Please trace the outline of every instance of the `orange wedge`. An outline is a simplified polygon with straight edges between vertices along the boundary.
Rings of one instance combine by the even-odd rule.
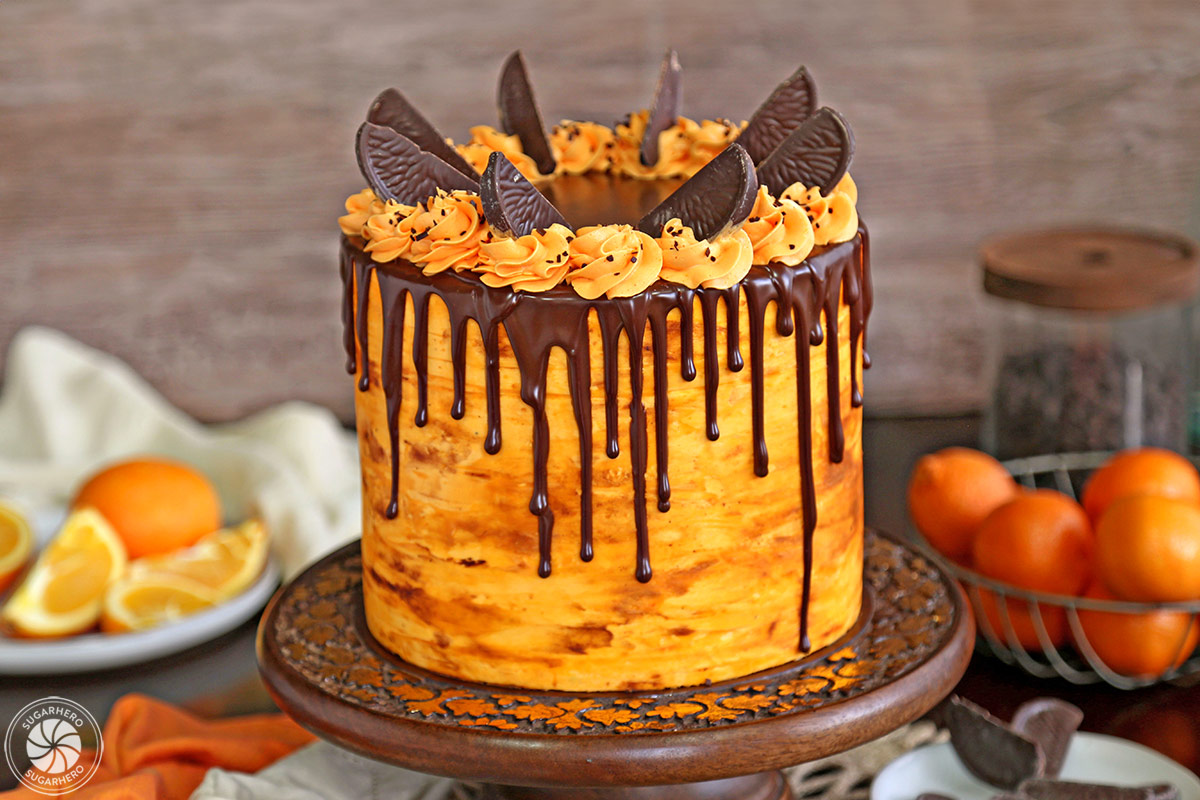
[[[13,507],[0,501],[0,593],[4,592],[12,583],[29,560],[33,545],[33,536],[27,520]]]
[[[104,630],[113,632],[144,629],[175,620],[233,597],[246,589],[261,573],[268,555],[268,539],[265,527],[256,519],[233,528],[217,531],[204,537],[193,546],[167,554],[139,559],[131,562],[125,575],[111,587],[107,595],[101,625]]]
[[[100,514],[89,508],[71,513],[58,533],[38,558],[23,581],[5,605],[0,615],[18,634],[33,637],[57,637],[80,633],[94,626],[100,617],[106,589],[124,571],[127,561],[125,549],[115,532]]]

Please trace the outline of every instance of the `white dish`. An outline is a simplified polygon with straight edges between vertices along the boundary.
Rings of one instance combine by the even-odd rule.
[[[1169,782],[1178,788],[1181,800],[1200,800],[1200,782],[1194,774],[1160,753],[1128,740],[1092,733],[1078,733],[1073,737],[1060,779],[1130,786]],[[871,787],[871,800],[913,800],[923,792],[939,793],[961,800],[987,800],[1002,792],[974,778],[961,763],[949,742],[917,748],[892,762],[877,775]]]
[[[239,595],[210,609],[189,616],[167,625],[143,631],[109,635],[97,633],[47,641],[0,638],[0,674],[9,675],[42,676],[89,672],[138,664],[182,651],[215,638],[236,628],[260,612],[279,584],[280,574],[273,561],[269,561],[257,581]]]

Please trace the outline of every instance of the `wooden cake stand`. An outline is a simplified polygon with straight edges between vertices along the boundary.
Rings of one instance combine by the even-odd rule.
[[[878,737],[921,716],[952,690],[968,665],[975,629],[960,588],[937,566],[895,538],[867,532],[864,609],[855,629],[839,642],[796,663],[729,682],[664,691],[595,694],[533,691],[467,683],[415,668],[385,651],[367,631],[362,609],[360,547],[353,542],[320,561],[277,593],[264,615],[258,633],[258,659],[264,681],[281,709],[324,740],[375,760],[426,773],[485,783],[484,797],[500,799],[614,798],[780,800],[792,797],[779,769],[834,754]]]

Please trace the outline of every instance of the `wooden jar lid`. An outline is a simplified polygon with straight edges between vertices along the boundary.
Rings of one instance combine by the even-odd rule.
[[[1052,308],[1104,311],[1128,311],[1162,305],[1182,303],[1192,298],[1200,287],[1200,261],[1196,242],[1181,235],[1154,231],[1098,227],[1057,229],[1009,234],[987,240],[980,246],[985,291],[995,296]]]

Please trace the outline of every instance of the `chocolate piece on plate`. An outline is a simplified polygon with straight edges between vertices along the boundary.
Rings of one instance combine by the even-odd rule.
[[[520,172],[502,153],[492,152],[481,180],[480,193],[484,216],[493,229],[503,234],[515,237],[526,235],[536,229],[544,230],[554,224],[569,225],[560,213]]]
[[[367,117],[368,122],[390,128],[413,142],[422,149],[436,156],[476,182],[480,175],[446,140],[444,136],[396,89],[390,87],[380,94],[370,106]]]
[[[1007,790],[1016,789],[1025,780],[1042,775],[1045,761],[1042,753],[1034,741],[1014,731],[980,707],[955,695],[943,708],[943,719],[950,732],[952,746],[964,766],[975,776],[995,787]]]
[[[791,133],[810,117],[816,109],[817,93],[816,87],[805,67],[801,66],[793,75],[777,87],[756,111],[737,139],[746,149],[756,165],[763,160]]]
[[[1045,761],[1043,776],[1054,779],[1060,772],[1072,738],[1083,719],[1083,712],[1077,707],[1063,700],[1047,697],[1034,699],[1023,704],[1018,708],[1010,724],[1012,730],[1034,741],[1042,751]]]
[[[822,194],[828,195],[846,173],[853,155],[854,145],[853,135],[846,121],[835,111],[826,107],[820,109],[781,142],[758,166],[758,181],[777,195],[796,182],[808,188],[819,187]]]
[[[659,134],[675,124],[681,112],[682,102],[681,69],[677,54],[673,49],[668,49],[661,66],[653,103],[650,110],[640,149],[640,158],[643,165],[652,167],[659,160]]]
[[[949,796],[931,792],[926,792],[917,796],[917,800],[954,800],[956,799]]]
[[[1045,779],[1031,779],[1022,783],[1019,789],[1021,795],[1032,800],[1178,800],[1179,792],[1174,786],[1167,784],[1127,787]]]
[[[498,90],[498,102],[501,126],[504,131],[519,138],[524,153],[532,158],[540,173],[547,175],[555,173],[556,161],[540,113],[536,104],[522,54],[518,49],[509,56],[502,69]]]
[[[692,228],[697,239],[712,239],[717,238],[745,220],[753,209],[758,188],[758,183],[753,164],[744,148],[735,142],[723,151],[641,219],[636,228],[653,237],[659,237],[666,222],[678,217],[684,225]]]
[[[414,142],[390,128],[366,122],[360,127],[356,140],[356,149],[360,170],[378,197],[397,201],[406,205],[416,205],[435,195],[438,189],[478,192],[479,184],[434,155],[423,150]]]

